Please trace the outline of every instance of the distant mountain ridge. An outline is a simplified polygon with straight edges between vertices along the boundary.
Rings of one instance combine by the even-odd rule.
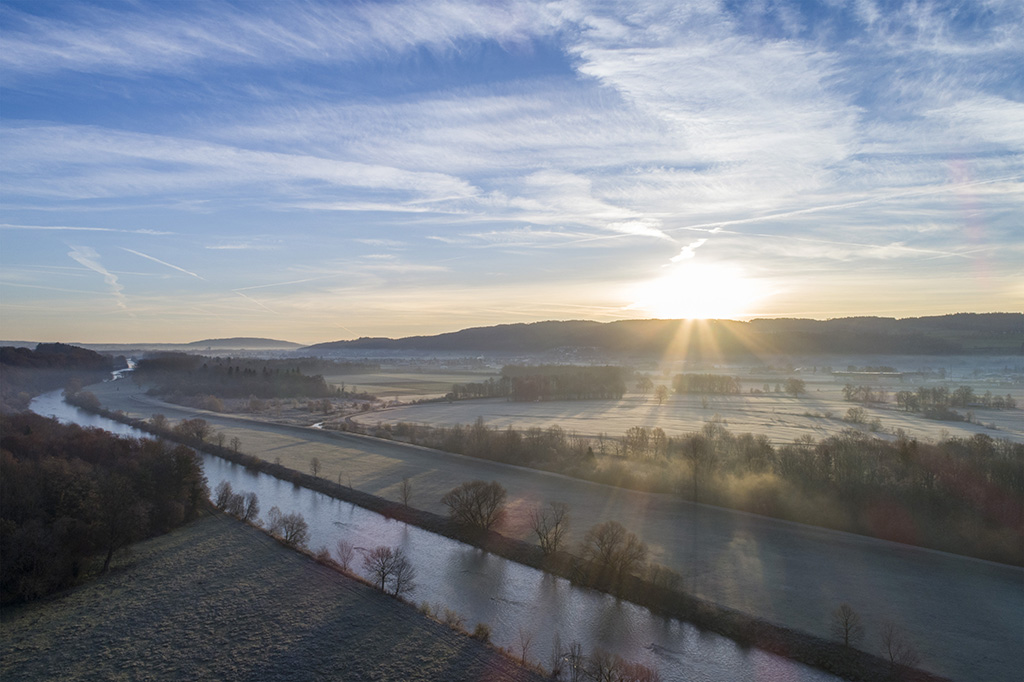
[[[337,350],[449,351],[472,352],[538,353],[563,348],[587,348],[614,353],[724,357],[771,354],[1024,354],[1024,313],[959,313],[949,315],[913,318],[858,317],[817,320],[791,318],[761,319],[745,322],[726,320],[689,321],[685,320],[628,320],[605,323],[581,320],[507,324],[472,328],[430,336],[413,336],[396,339],[367,337],[312,345],[302,349],[314,352]]]

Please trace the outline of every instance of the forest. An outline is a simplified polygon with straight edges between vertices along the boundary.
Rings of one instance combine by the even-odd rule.
[[[192,449],[155,440],[118,437],[100,429],[64,425],[55,420],[28,412],[0,417],[0,553],[0,603],[27,601],[69,587],[95,572],[106,572],[115,553],[139,539],[161,534],[198,516],[208,501],[208,490],[200,459]]]
[[[60,343],[40,343],[34,349],[10,346],[0,347],[0,412],[15,412],[26,409],[33,396],[46,391],[63,388],[73,379],[79,384],[88,384],[108,378],[113,370],[126,366],[124,357],[115,358],[82,348]]]
[[[376,370],[378,366],[371,363],[342,363],[312,358],[301,358],[284,360],[201,356],[178,353],[160,353],[139,360],[133,373],[138,381],[153,384],[152,394],[167,397],[173,402],[180,402],[183,397],[198,395],[211,395],[223,398],[288,398],[297,397],[324,398],[342,394],[341,390],[331,387],[325,382],[322,373],[312,375],[312,371],[349,374]]]

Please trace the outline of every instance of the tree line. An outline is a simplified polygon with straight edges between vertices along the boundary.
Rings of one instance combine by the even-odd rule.
[[[9,346],[0,347],[0,412],[16,412],[27,409],[32,397],[43,392],[63,388],[73,379],[80,384],[92,383],[108,378],[114,369],[126,366],[125,359],[120,356],[116,358],[71,345],[56,343],[40,343],[33,349]]]
[[[620,399],[625,394],[627,370],[617,366],[537,365],[508,365],[502,368],[500,377],[489,379],[483,382],[454,384],[446,397],[450,400],[458,399],[504,397],[512,401],[525,402],[556,400]]]
[[[165,532],[198,516],[209,495],[200,460],[188,446],[171,446],[159,441],[115,436],[100,429],[67,425],[28,412],[0,418],[0,557],[0,600],[5,603],[32,599],[63,589],[84,578],[97,563],[101,573],[108,569],[115,552],[138,540]]]
[[[437,449],[502,462],[535,467],[609,484],[654,492],[673,493],[687,499],[1015,564],[1024,566],[1024,445],[982,434],[927,443],[902,435],[890,440],[851,429],[817,440],[809,436],[776,446],[764,434],[733,434],[719,418],[708,421],[699,431],[670,435],[657,427],[633,427],[620,437],[585,436],[559,428],[495,429],[480,419],[470,426],[433,427],[404,423],[382,426],[372,433]]]

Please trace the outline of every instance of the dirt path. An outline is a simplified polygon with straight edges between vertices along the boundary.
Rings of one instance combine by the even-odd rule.
[[[0,633],[3,648],[0,677],[5,680],[256,680],[267,682],[294,680],[540,680],[483,644],[424,617],[414,609],[285,548],[259,532],[231,519],[209,517],[168,535],[137,545],[132,558],[105,576],[47,601],[4,610]]]
[[[831,610],[847,601],[862,615],[866,625],[865,649],[878,651],[879,628],[884,619],[893,619],[907,629],[922,656],[924,668],[955,679],[1014,679],[1024,662],[1024,570],[728,510],[684,503],[669,496],[647,494],[599,485],[562,476],[373,439],[285,427],[202,413],[226,438],[239,437],[246,452],[307,472],[313,456],[323,462],[323,475],[376,495],[396,499],[403,476],[413,480],[413,506],[443,513],[439,500],[443,493],[467,479],[497,479],[508,489],[511,502],[512,534],[527,532],[519,521],[534,504],[558,499],[569,504],[574,524],[571,540],[577,543],[590,525],[613,518],[637,533],[651,546],[655,559],[685,574],[691,590],[704,598],[802,630],[826,634]],[[131,391],[127,382],[93,387],[104,405],[144,418],[158,411],[175,420],[195,416],[198,412],[168,405]]]

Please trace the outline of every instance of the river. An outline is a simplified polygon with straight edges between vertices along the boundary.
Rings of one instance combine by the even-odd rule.
[[[658,669],[663,680],[698,682],[749,680],[818,682],[840,678],[758,649],[744,649],[728,638],[704,632],[684,622],[654,615],[646,609],[591,590],[576,587],[567,581],[464,544],[385,517],[350,504],[246,468],[201,452],[210,489],[227,480],[236,492],[256,492],[264,516],[273,505],[285,512],[300,512],[310,526],[310,548],[334,548],[340,539],[364,549],[382,545],[401,546],[416,568],[416,589],[409,598],[456,611],[471,631],[478,622],[491,626],[491,641],[519,655],[524,639],[529,639],[526,657],[547,667],[556,633],[564,644],[578,640],[587,654],[597,648]],[[30,408],[40,414],[133,437],[150,437],[131,427],[65,404],[57,391],[38,396]],[[352,566],[360,569],[358,554]]]

